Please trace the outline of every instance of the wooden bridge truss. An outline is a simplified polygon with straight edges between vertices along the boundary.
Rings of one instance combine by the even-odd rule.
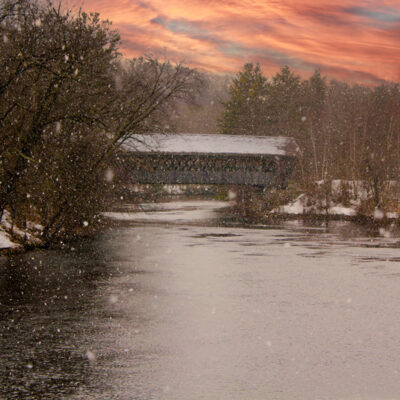
[[[292,139],[288,138],[255,137],[249,136],[223,138],[222,143],[219,135],[178,135],[181,140],[174,138],[169,139],[165,136],[157,135],[135,135],[127,148],[129,150],[126,154],[130,172],[133,182],[147,184],[215,184],[246,185],[268,187],[284,188],[296,163],[298,148]],[[207,140],[207,146],[200,142]],[[236,144],[232,146],[230,140]],[[252,141],[250,147],[248,141]]]

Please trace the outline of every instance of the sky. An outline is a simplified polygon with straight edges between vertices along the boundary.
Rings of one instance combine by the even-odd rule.
[[[248,62],[259,62],[265,75],[272,76],[283,66],[287,65],[303,77],[309,77],[317,67],[327,77],[354,83],[374,85],[387,81],[400,82],[400,0],[222,0],[83,0],[82,7],[85,11],[98,11],[102,18],[111,20],[122,37],[122,51],[125,56],[131,57],[149,54],[167,58],[177,62],[184,62],[192,67],[218,73],[236,73]]]

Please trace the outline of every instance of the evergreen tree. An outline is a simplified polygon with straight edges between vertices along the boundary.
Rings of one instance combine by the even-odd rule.
[[[265,127],[268,121],[268,116],[264,111],[267,98],[267,79],[264,77],[258,64],[254,65],[249,63],[244,66],[243,70],[239,72],[233,80],[229,90],[230,100],[223,103],[224,109],[223,115],[219,122],[219,132],[224,134],[261,135],[267,134]]]
[[[293,73],[288,66],[284,66],[273,78],[270,86],[268,96],[270,108],[270,119],[273,124],[273,132],[269,133],[272,135],[289,136],[295,136],[296,131],[298,131],[302,116],[302,111],[304,99],[302,91],[300,77]]]

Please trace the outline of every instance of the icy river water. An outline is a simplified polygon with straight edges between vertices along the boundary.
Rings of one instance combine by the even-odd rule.
[[[323,226],[306,227],[300,221],[277,226],[219,226],[215,210],[224,204],[204,201],[200,202],[177,202],[166,205],[144,205],[141,212],[110,213],[109,217],[120,220],[118,225],[95,239],[83,241],[72,248],[56,251],[38,251],[0,261],[0,399],[187,400],[338,400],[384,400],[400,398],[400,238],[372,236],[350,224],[333,223],[327,228]]]

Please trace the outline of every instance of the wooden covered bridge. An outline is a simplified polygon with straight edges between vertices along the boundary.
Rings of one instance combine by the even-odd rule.
[[[130,172],[133,182],[145,184],[221,184],[284,188],[295,165],[299,150],[293,139],[285,137],[251,136],[200,134],[150,134],[146,135],[133,135],[124,145]]]

